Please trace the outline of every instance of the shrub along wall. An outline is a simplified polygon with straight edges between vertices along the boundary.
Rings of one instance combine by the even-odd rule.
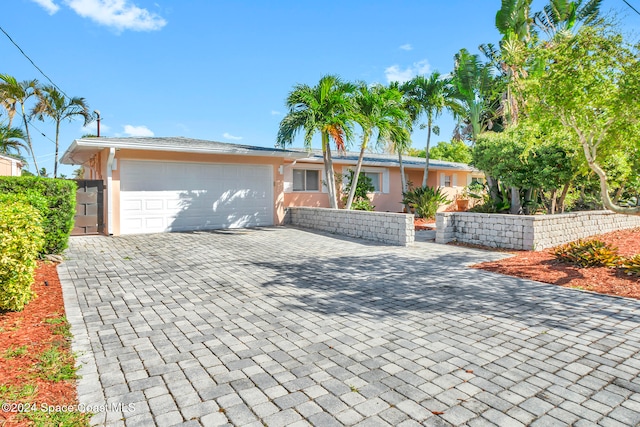
[[[38,201],[39,195],[31,196],[32,201],[26,201],[29,197],[21,195],[0,195],[0,310],[9,310],[18,311],[23,309],[25,304],[34,297],[31,287],[36,266],[36,260],[44,242],[44,234],[42,226],[43,219],[38,209],[29,203],[43,203],[43,200]]]
[[[586,211],[552,215],[516,215],[494,214],[463,212],[450,212],[438,213],[436,217],[436,243],[445,243],[455,241],[494,247],[524,250],[541,250],[587,237],[618,230],[640,227],[640,216],[635,216],[618,214],[608,211]]]
[[[58,254],[63,252],[67,247],[70,234],[73,227],[73,220],[76,208],[76,195],[77,187],[75,182],[67,180],[24,176],[26,177],[0,177],[0,194],[18,194],[27,195],[27,202],[40,211],[43,218],[42,224],[45,235],[45,241],[40,253],[47,254]],[[44,202],[33,202],[36,193],[44,197]]]

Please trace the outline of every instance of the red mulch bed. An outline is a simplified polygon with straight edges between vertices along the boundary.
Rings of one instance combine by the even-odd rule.
[[[529,251],[514,252],[515,256],[498,261],[478,264],[472,267],[499,273],[572,288],[576,288],[611,295],[640,299],[640,277],[627,275],[619,269],[603,267],[593,268],[581,268],[562,263],[556,260],[549,250],[535,252]],[[640,253],[640,228],[621,230],[592,237],[617,247],[621,256],[630,257]]]
[[[415,230],[434,230],[435,228],[435,219],[415,218],[414,221]]]
[[[36,366],[43,351],[55,346],[71,357],[68,340],[59,331],[61,318],[65,315],[62,292],[55,264],[46,262],[40,262],[36,271],[35,283],[31,286],[37,296],[27,304],[22,312],[0,312],[0,401],[7,403],[35,403],[39,409],[42,405],[77,405],[76,385],[74,380],[51,381],[38,377]],[[32,425],[31,421],[14,412],[0,411],[0,426],[25,426]],[[17,402],[10,402],[7,397],[11,394],[5,388],[12,387],[19,391],[26,385],[32,385],[37,388],[33,395],[20,397]],[[19,355],[9,355],[17,349],[21,349]],[[48,324],[45,319],[50,319]]]

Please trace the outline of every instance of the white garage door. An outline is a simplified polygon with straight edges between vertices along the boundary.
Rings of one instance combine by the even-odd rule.
[[[142,161],[122,160],[119,166],[120,170],[121,234],[147,233],[260,226],[273,225],[273,171],[270,165],[238,165],[199,163]]]

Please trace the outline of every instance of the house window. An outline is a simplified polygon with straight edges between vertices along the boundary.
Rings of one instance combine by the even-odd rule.
[[[374,192],[380,192],[381,190],[381,182],[382,174],[379,172],[364,172],[365,176],[371,179],[372,185],[374,188]]]
[[[319,191],[320,187],[319,170],[293,169],[293,191]]]
[[[444,186],[447,187],[451,187],[452,185],[451,179],[452,179],[451,175],[445,175],[444,178]]]

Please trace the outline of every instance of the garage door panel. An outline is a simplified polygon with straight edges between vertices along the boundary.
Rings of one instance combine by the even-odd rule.
[[[273,225],[273,206],[272,167],[265,165],[234,165],[194,163],[129,161],[124,160],[120,162],[121,174],[121,234],[196,230],[226,228],[234,228]]]
[[[150,210],[164,210],[165,208],[165,204],[163,200],[160,200],[156,199],[154,200],[146,200],[145,203],[145,210],[149,211]]]

